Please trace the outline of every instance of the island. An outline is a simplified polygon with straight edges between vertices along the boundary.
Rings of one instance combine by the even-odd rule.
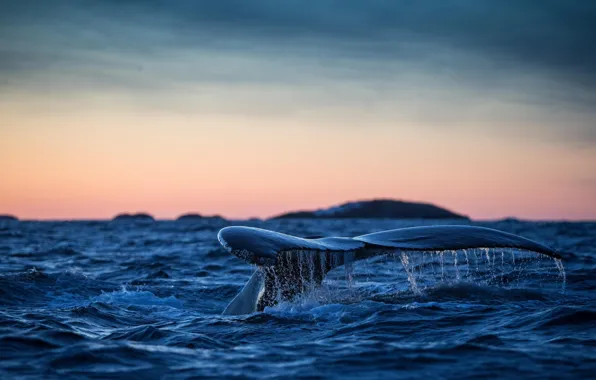
[[[4,214],[0,214],[0,222],[15,222],[20,220],[16,217],[12,215]]]
[[[427,203],[411,202],[389,199],[376,199],[372,200],[356,201],[341,204],[328,208],[309,211],[298,211],[285,213],[274,217],[271,219],[286,219],[297,218],[304,219],[308,218],[317,219],[330,219],[363,218],[378,219],[382,218],[405,219],[469,219],[467,216],[455,213],[449,210]]]
[[[155,221],[154,217],[147,213],[137,213],[133,214],[124,213],[120,214],[119,214],[112,219],[114,221],[124,221],[145,222],[153,222]]]
[[[225,219],[219,215],[208,216],[204,216],[198,213],[188,213],[180,216],[175,220],[180,221],[192,222],[199,221],[225,221]]]

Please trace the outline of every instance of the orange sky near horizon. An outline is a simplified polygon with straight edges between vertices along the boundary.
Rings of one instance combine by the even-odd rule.
[[[488,219],[512,216],[534,219],[596,219],[593,183],[580,181],[594,169],[588,164],[596,157],[594,149],[570,147],[501,134],[469,131],[465,133],[401,121],[380,119],[372,115],[355,122],[358,111],[346,109],[333,115],[297,116],[291,120],[279,115],[255,116],[208,114],[178,114],[162,110],[140,109],[130,104],[105,105],[85,99],[70,102],[73,111],[55,112],[56,107],[46,108],[44,99],[0,104],[0,176],[0,213],[13,214],[24,219],[108,219],[121,212],[147,211],[158,218],[173,218],[184,213],[219,214],[229,218],[267,217],[291,210],[325,207],[346,201],[381,197],[430,202],[477,219]],[[363,127],[367,122],[376,124],[374,129]]]

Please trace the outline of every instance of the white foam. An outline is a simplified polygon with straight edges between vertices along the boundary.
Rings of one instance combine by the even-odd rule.
[[[103,292],[98,296],[92,298],[92,302],[100,302],[117,305],[138,306],[166,306],[174,308],[183,308],[183,303],[174,296],[170,296],[165,298],[161,298],[148,291],[130,291],[125,288],[118,291],[108,292]]]

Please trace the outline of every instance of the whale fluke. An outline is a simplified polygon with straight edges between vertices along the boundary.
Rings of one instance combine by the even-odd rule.
[[[326,273],[335,268],[353,261],[401,251],[433,251],[456,250],[476,248],[511,248],[539,253],[555,259],[561,259],[561,255],[555,250],[532,240],[520,236],[489,228],[463,225],[413,227],[383,231],[350,238],[346,237],[302,238],[259,228],[236,226],[223,228],[218,234],[218,239],[225,249],[248,263],[257,265],[257,270],[243,289],[225,309],[224,314],[244,314],[256,311],[262,311],[265,307],[274,305],[280,298],[290,300],[314,284],[320,284]]]

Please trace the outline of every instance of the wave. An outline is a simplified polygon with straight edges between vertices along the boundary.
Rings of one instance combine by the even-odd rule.
[[[239,316],[220,315],[223,309],[240,290],[254,269],[221,249],[212,230],[197,232],[173,222],[157,222],[149,226],[124,226],[106,222],[22,223],[14,229],[0,232],[0,378],[79,378],[240,377],[253,378],[312,377],[316,378],[361,377],[423,377],[470,378],[519,376],[520,368],[524,377],[590,377],[595,372],[596,322],[594,265],[596,223],[575,232],[570,224],[557,229],[557,224],[511,223],[505,227],[509,232],[519,227],[525,234],[575,254],[564,257],[568,288],[562,293],[559,271],[550,259],[531,261],[524,257],[472,251],[457,253],[411,255],[407,272],[399,256],[358,262],[350,278],[343,267],[329,274],[320,288],[290,302],[282,302],[259,313]],[[307,221],[266,221],[258,225],[296,235],[352,235],[396,227],[396,221]],[[412,290],[408,274],[416,281],[418,292]]]
[[[114,332],[103,338],[105,340],[119,340],[142,341],[151,341],[160,340],[168,336],[167,333],[152,325],[136,327],[122,331],[119,330]]]
[[[453,284],[443,284],[433,288],[426,288],[422,294],[424,298],[432,299],[438,301],[477,301],[489,304],[499,303],[529,301],[546,301],[554,297],[560,296],[560,293],[551,293],[525,288],[507,288],[474,283],[462,282]]]
[[[77,256],[83,255],[84,253],[70,246],[57,246],[46,250],[36,251],[23,251],[19,250],[15,251],[14,250],[9,254],[14,257],[33,257],[41,259],[51,259],[51,257],[56,256],[60,257]]]
[[[553,328],[563,326],[575,329],[582,329],[586,326],[592,326],[596,325],[596,310],[583,309],[568,307],[558,307],[548,313],[548,315],[542,317],[543,322],[539,324],[539,328]]]
[[[51,349],[59,347],[59,345],[54,344],[44,339],[38,337],[18,336],[12,336],[4,336],[0,338],[0,346],[2,346],[1,351],[6,354],[12,351],[19,352],[17,351],[28,350]]]
[[[149,291],[130,291],[126,289],[122,289],[118,291],[108,292],[103,292],[98,296],[92,298],[92,302],[100,302],[108,304],[131,306],[131,305],[138,306],[164,306],[179,309],[183,307],[183,302],[174,296],[170,296],[163,298],[161,298]]]

